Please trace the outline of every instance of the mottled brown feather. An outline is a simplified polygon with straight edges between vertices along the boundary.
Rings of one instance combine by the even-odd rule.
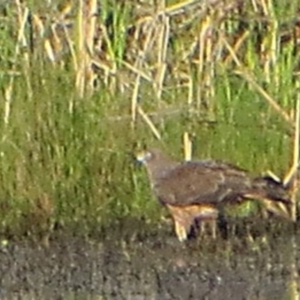
[[[274,201],[289,202],[289,195],[282,185],[269,178],[259,177],[253,179],[247,171],[231,164],[220,161],[212,160],[177,162],[171,159],[157,149],[153,149],[141,156],[147,168],[152,186],[156,195],[162,203],[167,204],[182,206],[197,204],[209,204],[216,205],[222,202],[229,201],[238,201],[245,197],[246,198],[256,197],[267,198]]]
[[[160,201],[164,203],[183,206],[187,205],[208,203],[211,204],[217,204],[223,201],[238,200],[246,190],[249,190],[251,186],[251,181],[246,172],[231,165],[215,161],[192,161],[190,162],[185,162],[177,166],[173,169],[167,172],[154,183],[154,191]]]
[[[274,181],[274,179],[267,177],[258,177],[253,179],[247,171],[230,164],[219,161],[209,160],[181,162],[176,162],[156,148],[138,155],[137,159],[145,164],[148,172],[152,187],[157,197],[161,203],[167,206],[173,218],[177,236],[180,241],[186,240],[191,229],[198,221],[207,220],[216,220],[219,214],[220,206],[229,202],[233,202],[240,201],[246,198],[256,198],[262,201],[277,201],[280,203],[290,203],[289,195],[282,183]]]

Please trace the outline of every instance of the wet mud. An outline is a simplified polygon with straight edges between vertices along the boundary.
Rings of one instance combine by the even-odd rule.
[[[262,233],[253,240],[244,237],[236,236],[229,238],[218,237],[216,241],[207,236],[182,244],[178,242],[171,232],[158,233],[152,236],[124,238],[116,233],[109,236],[84,238],[61,234],[52,237],[48,248],[28,240],[10,241],[7,245],[3,244],[0,249],[0,299],[130,299],[134,300],[147,299],[238,299],[292,299],[298,292],[298,263],[300,256],[299,248],[300,242],[298,229]]]

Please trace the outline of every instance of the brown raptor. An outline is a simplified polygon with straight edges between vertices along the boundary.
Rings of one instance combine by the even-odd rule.
[[[180,162],[175,161],[158,149],[151,149],[151,150],[140,152],[137,156],[137,160],[145,164],[154,193],[161,203],[168,208],[174,221],[175,231],[179,241],[183,241],[187,239],[188,235],[195,224],[204,220],[216,220],[223,205],[242,201],[246,199],[257,199],[270,202],[276,202],[286,204],[290,203],[290,199],[288,191],[284,188],[282,184],[269,177],[253,177],[245,170],[231,164],[215,160],[196,160]]]

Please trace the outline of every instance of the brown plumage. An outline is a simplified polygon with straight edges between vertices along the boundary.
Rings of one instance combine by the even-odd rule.
[[[154,192],[160,202],[168,208],[174,220],[176,233],[179,240],[182,241],[186,240],[191,229],[198,221],[210,219],[215,220],[218,216],[220,207],[224,204],[238,202],[244,199],[258,199],[286,203],[290,202],[288,193],[281,184],[268,177],[263,177],[251,178],[248,172],[233,165],[219,161],[209,160],[176,162],[156,148],[139,154],[137,159],[145,164]]]

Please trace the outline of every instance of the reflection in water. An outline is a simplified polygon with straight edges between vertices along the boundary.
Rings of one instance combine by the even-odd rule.
[[[27,242],[12,243],[2,246],[0,253],[0,299],[54,299],[61,297],[61,299],[195,299],[250,299],[299,299],[298,287],[299,283],[297,264],[298,246],[300,241],[296,234],[282,233],[277,237],[264,239],[257,237],[251,244],[243,238],[221,239],[214,241],[204,239],[196,241],[191,241],[185,245],[179,244],[174,237],[161,238],[148,238],[144,241],[124,242],[87,240],[71,237],[58,238],[50,243],[50,247],[46,249],[31,245]]]

